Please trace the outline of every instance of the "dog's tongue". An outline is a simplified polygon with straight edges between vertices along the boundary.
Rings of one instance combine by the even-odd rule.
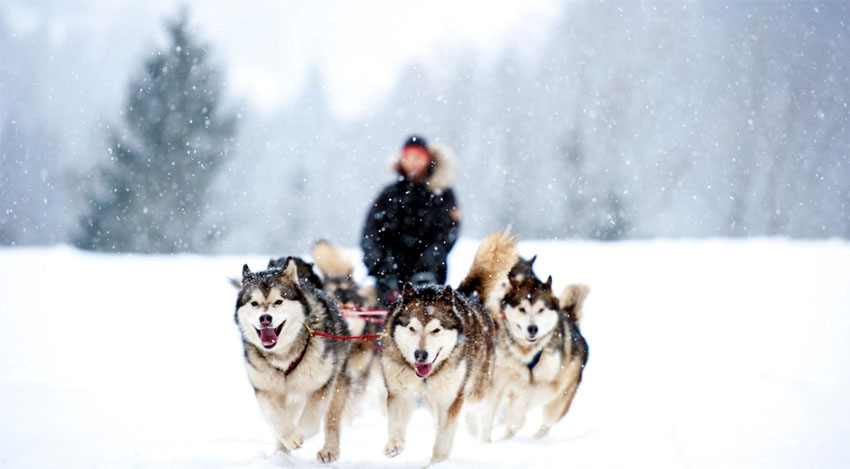
[[[275,344],[277,340],[277,335],[274,328],[269,327],[267,328],[260,329],[260,337],[261,343],[265,346],[271,346]]]
[[[419,377],[427,377],[430,373],[433,365],[433,361],[432,363],[424,364],[415,364],[415,368],[416,372]]]

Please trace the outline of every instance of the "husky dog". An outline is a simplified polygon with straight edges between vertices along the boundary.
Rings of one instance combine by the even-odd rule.
[[[361,308],[377,308],[377,299],[373,289],[360,288],[353,279],[354,266],[341,251],[327,241],[321,240],[314,245],[312,253],[314,261],[323,277],[322,283],[324,288],[341,306]],[[350,357],[346,371],[350,381],[350,399],[349,408],[354,410],[362,397],[372,375],[372,369],[377,366],[377,352],[380,348],[379,342],[367,339],[359,339],[352,342]],[[352,316],[345,318],[352,336],[373,335],[381,333],[383,328],[376,318]]]
[[[584,285],[571,285],[557,298],[552,294],[551,276],[543,283],[530,270],[535,258],[530,261],[521,261],[509,272],[506,290],[497,288],[491,291],[480,289],[479,294],[487,299],[486,304],[495,318],[498,330],[497,359],[491,391],[483,408],[481,439],[490,441],[495,414],[501,402],[507,397],[507,429],[505,437],[510,438],[523,426],[528,410],[535,405],[544,405],[543,422],[535,437],[544,437],[553,425],[562,419],[568,410],[578,388],[588,357],[588,346],[579,329],[582,305],[590,289]]]
[[[348,341],[312,336],[311,330],[336,335],[348,335],[348,329],[335,304],[325,292],[316,289],[307,282],[299,281],[297,260],[287,259],[282,269],[251,272],[246,264],[243,268],[242,283],[236,305],[235,319],[242,336],[247,373],[264,417],[271,426],[277,440],[277,448],[288,453],[302,445],[304,438],[309,438],[318,432],[321,420],[325,419],[325,443],[317,456],[322,462],[335,461],[339,455],[340,418],[347,396],[348,379],[344,372],[350,345]]]
[[[508,274],[507,281],[521,282],[529,278],[537,279],[537,277],[533,271],[533,265],[537,257],[536,255],[531,258],[532,259],[526,260],[520,257],[515,265],[513,266]]]
[[[373,308],[377,306],[377,300],[376,293],[373,288],[359,287],[353,278],[354,267],[350,260],[346,258],[342,252],[329,242],[325,240],[320,240],[314,244],[312,253],[314,261],[323,276],[322,282],[323,288],[343,305],[365,308]]]
[[[499,323],[498,320],[501,316],[501,300],[511,287],[511,282],[521,282],[527,279],[538,279],[533,270],[533,265],[537,257],[536,255],[528,260],[519,257],[516,253],[515,242],[514,245],[510,245],[510,251],[517,261],[514,264],[506,275],[501,275],[496,278],[490,278],[488,284],[480,284],[468,285],[469,289],[473,290],[473,294],[479,301],[483,303],[486,309],[497,322],[497,327]]]
[[[295,263],[298,277],[300,282],[307,282],[314,288],[319,290],[323,289],[323,282],[315,272],[313,268],[315,264],[307,262],[299,257],[293,256],[288,256],[275,259],[271,259],[268,264],[267,269],[284,269],[288,261],[293,260]]]
[[[442,287],[434,286],[414,287],[409,283],[405,284],[401,296],[393,305],[386,321],[388,337],[385,339],[381,363],[385,384],[388,392],[387,403],[389,437],[385,447],[385,455],[392,457],[398,455],[404,448],[406,430],[418,396],[423,399],[434,416],[437,424],[437,433],[430,463],[435,463],[449,458],[458,416],[464,402],[480,402],[487,396],[490,384],[495,348],[494,322],[478,302],[468,298],[464,292],[473,292],[470,286],[490,282],[491,278],[508,273],[516,258],[502,255],[502,244],[512,244],[512,237],[507,233],[497,233],[487,238],[479,249],[470,272],[457,292],[450,286]]]

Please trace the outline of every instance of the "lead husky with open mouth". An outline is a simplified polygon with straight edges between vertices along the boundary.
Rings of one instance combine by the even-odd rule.
[[[242,282],[236,305],[235,320],[241,333],[248,376],[264,417],[271,426],[277,440],[277,448],[287,453],[301,446],[304,439],[317,434],[323,418],[325,422],[325,444],[318,454],[318,459],[326,463],[338,459],[341,416],[348,393],[348,379],[345,373],[350,345],[349,341],[313,336],[312,331],[347,337],[348,329],[333,300],[325,292],[299,280],[295,259],[286,259],[284,267],[252,273],[246,264],[243,268]]]
[[[437,434],[432,454],[431,464],[447,459],[451,450],[459,412],[465,402],[481,402],[487,394],[490,385],[495,349],[494,322],[480,304],[466,295],[474,291],[474,285],[490,282],[506,274],[516,260],[516,256],[504,256],[504,249],[511,251],[515,239],[508,233],[496,233],[488,237],[480,246],[471,270],[457,292],[450,287],[430,286],[415,288],[408,283],[388,314],[386,325],[388,336],[385,340],[381,362],[384,379],[388,391],[387,404],[389,437],[384,452],[392,458],[404,449],[406,430],[418,396],[424,400],[437,421]]]

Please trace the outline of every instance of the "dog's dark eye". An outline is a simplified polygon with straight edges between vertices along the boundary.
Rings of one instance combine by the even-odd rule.
[[[435,334],[439,332],[440,332],[441,329],[439,328],[437,328],[433,330],[432,333]]]
[[[412,332],[416,332],[414,328],[415,327],[410,326],[412,327],[409,327],[409,330]]]
[[[252,300],[251,305],[255,307],[258,306],[259,303],[257,301],[253,301]]]
[[[281,305],[283,303],[282,299],[278,299],[274,304],[277,305]]]
[[[526,311],[524,307],[520,307],[518,310],[520,311],[518,312],[525,313]]]

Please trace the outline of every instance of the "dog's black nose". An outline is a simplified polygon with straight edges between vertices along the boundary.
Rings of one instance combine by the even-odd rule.
[[[533,325],[529,325],[527,329],[529,334],[529,335],[533,336],[537,334],[538,330],[538,326],[531,324]]]
[[[260,324],[264,326],[269,325],[272,323],[272,316],[268,314],[264,314],[259,317]]]
[[[425,363],[427,359],[428,355],[428,354],[427,350],[422,349],[414,351],[414,357],[416,362],[419,363]]]

